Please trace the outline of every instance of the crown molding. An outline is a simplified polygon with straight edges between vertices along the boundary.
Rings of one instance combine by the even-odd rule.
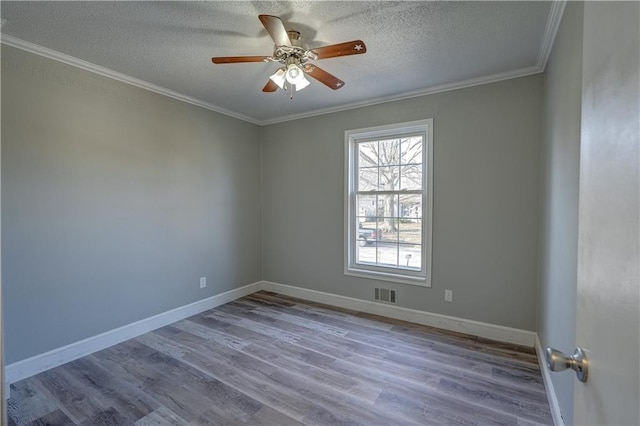
[[[16,48],[54,60],[125,83],[153,92],[187,103],[228,116],[255,124],[260,125],[261,122],[245,115],[233,112],[215,105],[205,102],[130,76],[80,59],[9,35],[0,34],[0,43],[12,47]]]
[[[566,6],[567,0],[556,0],[552,1],[550,10],[547,18],[547,22],[543,39],[538,56],[537,66],[542,73],[545,70],[559,27]]]
[[[384,103],[398,101],[428,95],[482,85],[537,74],[543,72],[537,65],[516,70],[500,73],[439,85],[433,86],[415,91],[407,92],[384,97],[381,97],[334,107],[317,110],[311,112],[291,115],[270,120],[264,120],[259,124],[264,125],[273,124],[305,118],[375,105]]]

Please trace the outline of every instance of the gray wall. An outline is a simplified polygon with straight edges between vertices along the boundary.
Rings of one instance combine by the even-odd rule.
[[[575,346],[575,326],[577,271],[579,169],[580,149],[582,72],[583,2],[568,2],[555,41],[545,74],[544,87],[544,132],[542,200],[541,261],[538,334],[543,347],[550,346],[572,354]],[[575,378],[572,374],[553,374],[551,378],[556,392],[562,415],[566,424],[573,424],[573,390]]]
[[[373,300],[373,288],[380,285],[397,290],[400,306],[534,331],[536,325],[540,164],[542,131],[542,76],[536,75],[496,83],[266,126],[262,129],[263,279],[366,300]],[[429,288],[345,276],[343,272],[344,164],[344,130],[422,119],[434,118],[434,192],[433,285]],[[444,303],[444,289],[453,289],[454,303]]]
[[[11,363],[260,279],[260,164],[259,127],[2,45],[2,260],[6,362]],[[207,276],[208,288],[199,290],[199,276]]]

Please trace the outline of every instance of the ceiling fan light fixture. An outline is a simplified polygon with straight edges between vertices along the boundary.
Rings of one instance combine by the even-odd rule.
[[[303,76],[302,78],[295,86],[296,91],[299,91],[305,88],[310,84],[309,80],[308,80]]]
[[[306,80],[304,76],[304,72],[298,65],[294,64],[288,64],[286,72],[286,80],[291,84],[297,85],[304,80]]]
[[[286,79],[285,74],[286,76],[285,69],[283,68],[279,68],[274,74],[269,77],[279,88],[284,89],[285,79]]]

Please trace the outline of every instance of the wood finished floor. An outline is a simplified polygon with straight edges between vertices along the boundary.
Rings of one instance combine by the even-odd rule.
[[[405,322],[327,306],[264,292],[259,292],[45,372],[11,385],[11,397],[8,401],[9,425],[279,425],[388,425],[489,424],[512,425],[553,424],[535,353],[530,349],[493,342]]]

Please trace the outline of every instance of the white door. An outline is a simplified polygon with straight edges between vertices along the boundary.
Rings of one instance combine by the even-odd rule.
[[[640,98],[639,58],[640,42],[640,3],[584,2],[583,78],[579,210],[578,273],[576,344],[585,350],[590,363],[588,383],[576,383],[574,393],[574,424],[617,425],[640,425],[640,340],[639,228]]]

